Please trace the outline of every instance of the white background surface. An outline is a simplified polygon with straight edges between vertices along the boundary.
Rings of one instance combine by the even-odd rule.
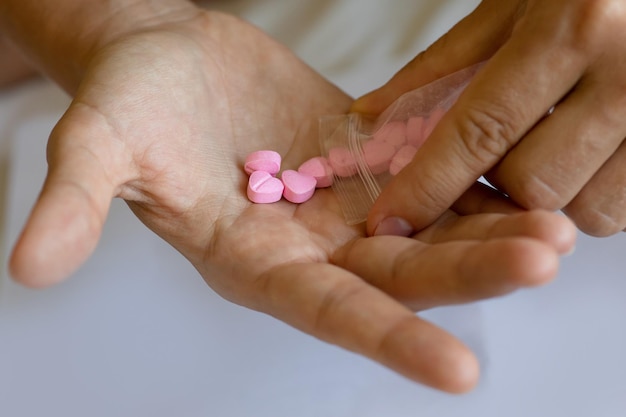
[[[558,280],[548,286],[473,305],[432,310],[425,315],[460,336],[476,351],[484,368],[481,383],[472,393],[455,397],[418,386],[369,361],[304,335],[273,319],[226,302],[209,289],[190,265],[178,254],[139,223],[121,201],[115,201],[96,255],[68,282],[43,292],[17,287],[4,273],[0,282],[0,417],[36,416],[233,416],[363,417],[374,416],[516,416],[620,417],[626,415],[626,327],[623,322],[626,315],[626,235],[601,240],[580,236],[575,254],[564,259]],[[232,2],[228,6],[287,42],[308,62],[353,95],[359,95],[385,81],[396,69],[472,8],[476,2],[354,1],[319,1],[306,8],[304,0]],[[45,141],[50,130],[70,101],[52,85],[41,80],[0,95],[0,141],[8,182],[2,196],[5,205],[3,239],[5,253],[17,235],[38,192],[45,173]],[[356,12],[362,9],[371,22],[357,21]],[[297,24],[315,18],[316,26]]]

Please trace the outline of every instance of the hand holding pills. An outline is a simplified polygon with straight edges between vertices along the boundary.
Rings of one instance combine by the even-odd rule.
[[[318,338],[373,359],[411,379],[451,393],[471,389],[478,379],[478,366],[472,352],[451,335],[414,314],[419,311],[440,305],[469,302],[544,283],[555,277],[559,256],[573,247],[574,230],[566,218],[542,211],[523,212],[482,188],[471,189],[429,227],[412,238],[389,236],[366,238],[363,227],[346,225],[333,191],[321,187],[305,202],[296,205],[285,200],[270,204],[251,204],[246,197],[248,185],[252,192],[270,199],[286,193],[295,202],[308,199],[312,181],[328,181],[328,163],[316,158],[319,145],[314,133],[297,142],[293,135],[307,120],[327,114],[345,114],[352,100],[283,47],[246,22],[219,13],[197,10],[186,2],[179,5],[151,0],[147,10],[168,10],[133,23],[127,33],[116,26],[115,36],[108,34],[88,48],[79,43],[88,38],[71,33],[77,49],[53,43],[71,23],[71,13],[55,13],[56,25],[32,25],[46,30],[47,46],[69,54],[88,49],[91,55],[47,61],[48,54],[41,54],[42,66],[74,95],[71,105],[52,132],[48,146],[49,170],[43,189],[10,259],[14,279],[33,287],[45,287],[65,279],[89,257],[100,236],[112,197],[123,198],[142,222],[186,257],[214,290],[228,300],[268,314]],[[91,15],[92,8],[114,6],[108,27],[137,13],[122,13],[126,7],[138,8],[142,2],[76,0],[75,6],[99,23],[103,15]],[[41,13],[21,15],[23,25],[58,8],[58,1],[12,1],[12,16],[28,4]],[[281,180],[274,177],[280,168],[273,153],[258,154],[246,161],[246,156],[265,148],[276,152],[301,171],[283,171]],[[33,39],[20,39],[25,46]],[[343,154],[337,161],[349,162]]]
[[[476,10],[394,76],[386,85],[356,101],[353,111],[376,114],[382,111],[401,94],[465,67],[489,59],[436,129],[411,164],[392,181],[371,211],[368,224],[370,233],[375,233],[380,222],[409,225],[417,231],[436,218],[483,173],[498,188],[525,208],[563,209],[585,233],[601,236],[613,234],[626,228],[626,143],[626,113],[623,106],[626,81],[626,8],[621,0],[549,0],[545,1],[515,0],[483,0]],[[555,111],[548,117],[544,117],[553,105]]]

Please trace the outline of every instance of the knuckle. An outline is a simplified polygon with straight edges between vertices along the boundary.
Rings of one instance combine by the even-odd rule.
[[[386,330],[380,334],[371,349],[370,356],[384,362],[388,361],[390,357],[394,355],[397,351],[397,347],[401,340],[403,335],[411,332],[415,325],[416,317],[412,315],[407,315],[398,318],[395,323],[391,324]]]
[[[570,217],[581,231],[591,236],[600,237],[610,236],[619,232],[625,228],[624,220],[615,215],[599,207],[590,205],[584,205],[574,202],[566,207],[563,211]]]
[[[527,209],[543,209],[552,211],[562,209],[568,202],[571,198],[563,191],[558,189],[558,186],[553,182],[545,180],[528,169],[516,170],[515,174],[511,176],[512,181],[505,191],[516,203]]]
[[[311,333],[328,340],[335,340],[340,343],[342,337],[346,338],[345,342],[347,343],[351,336],[347,334],[342,336],[341,330],[337,325],[338,322],[337,317],[342,315],[346,310],[352,300],[361,296],[366,287],[359,285],[355,285],[351,282],[349,283],[337,284],[331,289],[326,292],[317,306],[312,322]]]
[[[466,154],[469,159],[468,164],[470,168],[482,172],[485,168],[493,166],[514,144],[517,140],[517,130],[514,122],[515,118],[511,111],[504,106],[491,103],[479,107],[468,107],[463,116],[458,122],[457,130],[459,134],[462,147],[461,152]]]
[[[407,195],[402,200],[407,210],[417,202],[424,217],[434,221],[449,205],[449,195],[451,191],[455,189],[455,182],[461,174],[457,171],[456,166],[454,170],[442,170],[427,176],[413,176],[408,183],[409,189],[408,196],[404,190],[397,190],[397,195]],[[416,223],[413,224],[417,230],[421,230],[431,222]]]
[[[571,218],[581,231],[589,235],[597,237],[604,237],[612,235],[622,230],[624,226],[617,222],[618,221],[607,214],[595,209],[583,209],[581,210],[568,210],[566,214]]]

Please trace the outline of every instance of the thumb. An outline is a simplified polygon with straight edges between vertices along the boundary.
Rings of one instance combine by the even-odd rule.
[[[458,23],[448,32],[407,64],[384,85],[356,100],[351,107],[351,112],[373,115],[379,114],[401,95],[457,71],[486,60],[494,54],[510,35],[519,11],[518,1],[499,1],[485,0],[470,14]]]
[[[48,173],[41,192],[10,257],[9,270],[15,280],[30,287],[43,287],[58,283],[71,274],[90,256],[97,245],[117,184],[106,161],[112,161],[111,152],[106,145],[111,139],[100,140],[107,131],[98,127],[101,122],[94,123],[93,110],[77,108],[73,105],[52,132],[48,145]]]

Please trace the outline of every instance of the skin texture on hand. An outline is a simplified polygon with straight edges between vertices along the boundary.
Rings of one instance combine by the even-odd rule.
[[[93,54],[106,44],[122,36],[156,26],[163,22],[185,21],[195,15],[196,7],[188,0],[114,0],[100,1],[60,0],[52,1],[30,0],[3,0],[0,4],[0,31],[15,43],[21,50],[29,63],[36,69],[44,73],[61,87],[73,95]]]
[[[606,236],[626,228],[626,170],[622,167],[626,153],[626,119],[623,112],[626,60],[626,9],[623,2],[616,0],[503,0],[484,0],[475,11],[460,22],[439,40],[400,71],[383,87],[363,97],[354,104],[352,111],[374,114],[379,113],[401,94],[460,69],[489,59],[436,129],[410,165],[384,190],[368,219],[369,232],[373,233],[384,218],[401,218],[418,230],[431,223],[481,175],[523,207],[565,211],[586,234]],[[549,117],[545,117],[553,105],[555,110]]]
[[[414,238],[390,237],[366,238],[364,227],[346,226],[332,190],[319,190],[306,204],[296,205],[284,201],[269,205],[252,205],[245,197],[246,177],[242,166],[246,155],[255,150],[272,149],[284,155],[284,168],[292,168],[319,152],[314,121],[321,115],[346,113],[352,99],[318,75],[287,50],[248,24],[223,14],[199,11],[193,18],[134,31],[97,50],[86,71],[71,105],[52,133],[48,146],[49,169],[44,187],[10,259],[10,267],[15,280],[33,287],[46,287],[67,278],[95,249],[113,197],[123,198],[140,220],[184,255],[212,288],[228,300],[271,315],[318,338],[369,357],[414,380],[450,392],[465,392],[478,381],[478,366],[472,353],[451,335],[415,315],[415,311],[440,305],[468,302],[546,283],[556,275],[559,255],[572,249],[575,233],[567,218],[542,211],[522,212],[487,189],[475,188],[459,199],[454,208]]]

